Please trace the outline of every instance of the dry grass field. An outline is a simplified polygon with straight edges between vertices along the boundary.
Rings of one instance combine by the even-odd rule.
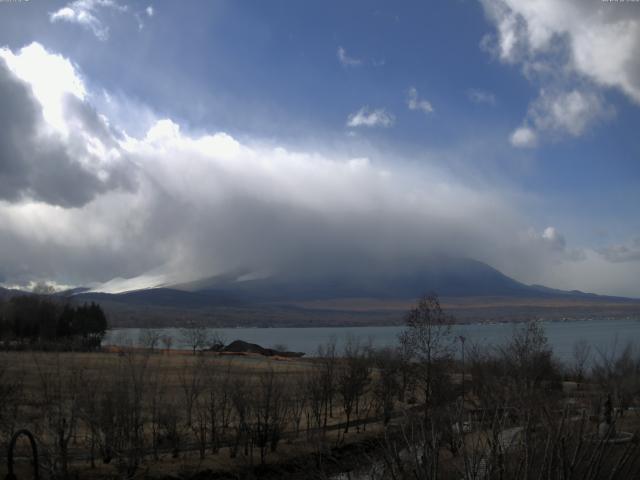
[[[152,477],[171,475],[178,477],[208,469],[215,471],[244,471],[254,465],[288,463],[293,458],[302,458],[328,445],[339,446],[364,440],[380,430],[380,423],[372,391],[363,392],[358,404],[360,411],[351,414],[352,426],[348,434],[344,432],[345,415],[336,391],[330,401],[321,395],[324,388],[322,382],[326,365],[319,360],[207,353],[194,354],[184,351],[161,351],[128,350],[94,353],[4,352],[0,354],[2,393],[3,397],[0,424],[2,431],[1,448],[4,453],[11,432],[25,427],[36,435],[41,463],[47,475],[64,472],[86,478],[115,478],[134,474]],[[30,470],[26,440],[21,440],[17,446],[16,472]],[[361,425],[367,418],[371,419],[371,425]],[[7,471],[2,461],[1,476]],[[310,392],[314,385],[320,389]]]
[[[444,350],[449,324],[408,324],[423,350],[439,356],[420,356],[404,336],[395,349],[376,350],[353,342],[337,353],[334,343],[321,346],[315,359],[272,357],[250,354],[127,349],[90,353],[0,352],[0,448],[3,452],[12,433],[24,427],[36,435],[42,478],[161,478],[168,479],[211,478],[331,478],[362,466],[364,478],[383,479],[538,478],[534,472],[547,472],[543,478],[583,478],[588,480],[635,478],[640,470],[640,355],[631,347],[586,365],[587,350],[578,348],[574,364],[561,365],[555,361],[541,325],[533,321],[514,330],[512,339],[502,349],[469,348],[463,364]],[[18,446],[16,469],[29,479],[30,470],[27,444],[23,439]],[[626,443],[608,442],[618,436],[613,430],[629,432]],[[488,469],[493,475],[478,477],[478,468]],[[370,468],[379,468],[383,475],[371,476]],[[568,467],[573,475],[557,476]]]

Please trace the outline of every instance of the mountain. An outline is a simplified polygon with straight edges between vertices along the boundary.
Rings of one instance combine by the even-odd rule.
[[[169,288],[152,288],[150,289],[138,290],[116,294],[96,292],[88,292],[75,295],[75,299],[82,299],[86,301],[105,302],[117,302],[132,305],[138,305],[142,306],[147,305],[178,308],[197,308],[230,305],[242,303],[226,293],[213,291],[199,292],[190,292]]]
[[[17,289],[0,287],[0,300],[4,300],[16,296],[24,295],[26,293],[25,292]]]
[[[576,291],[565,291],[537,285],[526,285],[511,278],[485,263],[471,259],[462,258],[438,257],[417,265],[406,265],[402,268],[388,269],[373,269],[365,273],[347,271],[340,274],[310,274],[280,275],[249,280],[239,280],[245,276],[240,274],[219,276],[188,283],[172,285],[171,289],[204,294],[225,294],[236,299],[251,302],[281,302],[354,298],[397,299],[414,299],[426,293],[436,293],[442,297],[515,297],[536,298],[567,297],[594,298],[599,296]]]
[[[185,321],[194,321],[231,326],[286,326],[387,324],[400,322],[404,311],[419,297],[426,293],[437,293],[446,307],[462,320],[508,320],[528,318],[554,318],[632,315],[640,314],[640,301],[626,298],[603,296],[577,291],[565,291],[538,285],[527,285],[510,278],[487,264],[471,259],[438,257],[420,264],[407,263],[394,268],[370,267],[367,273],[346,268],[342,274],[303,273],[257,278],[245,272],[236,272],[184,283],[114,294],[78,291],[73,297],[80,301],[95,301],[101,303],[111,315],[115,325],[128,326],[157,325],[174,326]]]

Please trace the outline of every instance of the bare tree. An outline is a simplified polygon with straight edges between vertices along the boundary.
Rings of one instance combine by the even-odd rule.
[[[191,324],[190,325],[181,329],[181,339],[184,344],[190,347],[194,355],[196,354],[198,350],[205,348],[209,342],[208,332],[205,326]]]
[[[306,373],[305,380],[305,395],[307,399],[308,406],[306,410],[307,436],[310,440],[314,431],[319,434],[320,432],[324,433],[323,422],[323,414],[326,405],[325,396],[326,388],[325,383],[324,372],[317,370]]]
[[[162,335],[160,339],[164,348],[167,353],[169,352],[173,344],[173,339],[174,338],[169,335]]]
[[[627,343],[619,353],[615,347],[610,351],[598,351],[598,356],[594,361],[592,372],[593,372],[593,378],[607,393],[612,395],[621,415],[628,409],[640,392],[640,356],[632,343]]]
[[[207,340],[207,345],[210,350],[216,352],[221,352],[224,348],[226,344],[226,339],[224,335],[218,331],[213,331],[208,334]]]
[[[328,418],[333,416],[333,403],[336,387],[336,368],[337,362],[336,339],[332,337],[326,344],[318,346],[318,356],[320,363],[322,394],[321,400],[324,408],[324,413],[323,428],[327,428]]]
[[[338,391],[342,400],[342,404],[346,419],[344,432],[348,433],[350,425],[351,415],[355,412],[357,418],[359,413],[360,401],[366,386],[370,379],[370,368],[368,360],[365,353],[355,338],[351,337],[347,341],[345,346],[343,363],[338,364],[338,373],[337,377]]]
[[[453,351],[453,343],[452,330],[453,318],[442,310],[437,295],[427,295],[418,300],[418,304],[408,312],[405,317],[406,328],[404,336],[404,342],[416,361],[413,369],[415,377],[421,388],[426,414],[434,403],[435,384],[444,382],[446,376],[444,368],[451,358]]]
[[[470,375],[470,383],[473,402],[479,407],[487,411],[504,405],[507,393],[501,377],[505,374],[501,359],[496,352],[477,344],[470,344],[466,350],[466,367]]]
[[[231,388],[232,384],[231,362],[227,362],[223,370],[219,371],[212,362],[207,364],[206,384],[208,407],[209,434],[211,439],[211,445],[212,453],[217,453],[220,446],[221,442],[225,437],[229,428],[232,414]]]
[[[46,438],[51,439],[51,450],[54,454],[53,462],[49,467],[53,474],[67,478],[69,474],[69,444],[75,432],[81,411],[80,400],[82,369],[73,359],[64,359],[71,362],[71,366],[63,365],[60,354],[56,354],[52,360],[48,355],[46,361],[38,355],[34,355],[38,376],[40,397],[40,409],[42,417],[42,424],[47,432]]]
[[[154,460],[159,460],[159,455],[160,445],[162,437],[162,429],[160,421],[160,417],[164,403],[167,401],[167,383],[168,383],[166,370],[162,366],[162,362],[149,372],[147,381],[148,383],[148,418],[150,430],[152,453]]]
[[[440,435],[434,428],[427,428],[420,417],[408,413],[400,427],[400,434],[392,434],[391,430],[386,430],[383,437],[380,455],[383,467],[381,478],[388,478],[402,480],[416,479],[433,480],[451,478],[443,475],[441,470]]]
[[[577,382],[582,382],[585,376],[587,367],[591,356],[591,345],[586,340],[582,339],[573,344],[572,355],[573,361],[571,367],[572,373]]]
[[[404,329],[398,336],[398,345],[396,349],[398,358],[400,382],[398,390],[398,400],[401,402],[405,402],[406,396],[409,390],[413,390],[415,374],[414,373],[414,365],[412,361],[414,355],[410,329]]]
[[[406,479],[453,480],[518,479],[527,480],[550,479],[574,479],[595,480],[637,478],[640,467],[640,444],[633,441],[621,446],[613,442],[591,440],[587,415],[573,419],[568,411],[548,411],[549,415],[533,429],[528,426],[510,428],[499,408],[488,413],[478,421],[484,426],[483,434],[463,436],[464,447],[455,461],[445,460],[441,431],[437,429],[425,430],[420,419],[408,416],[399,427],[400,432],[386,430],[378,458],[382,462],[382,470],[376,478]]]
[[[289,409],[294,428],[296,438],[300,432],[300,427],[303,415],[308,408],[307,389],[307,377],[299,374],[294,377],[293,384],[289,386],[291,391],[288,396],[289,400]]]
[[[145,409],[147,397],[147,387],[149,355],[130,351],[119,358],[119,362],[113,376],[104,400],[108,415],[105,419],[111,423],[106,426],[110,430],[112,443],[111,450],[115,458],[118,469],[123,476],[130,477],[136,473],[144,455],[144,443],[145,439],[144,428],[146,422]]]
[[[377,374],[374,381],[373,392],[376,403],[377,410],[383,414],[383,424],[387,425],[391,419],[394,408],[395,400],[397,392],[401,385],[400,379],[402,367],[401,359],[399,357],[397,349],[389,348],[384,348],[374,352],[373,360]]]
[[[206,377],[206,366],[204,357],[198,357],[193,363],[185,361],[179,375],[180,383],[182,394],[182,403],[185,414],[185,429],[191,432],[196,439],[201,459],[205,457],[208,425],[208,416],[209,410],[204,393]]]
[[[11,438],[17,426],[17,423],[21,417],[25,402],[24,381],[24,367],[20,365],[11,365],[16,371],[12,373],[9,369],[9,361],[5,353],[0,358],[0,436],[4,439]]]
[[[235,432],[235,436],[233,444],[230,450],[230,454],[231,458],[236,457],[240,446],[244,444],[244,452],[245,456],[249,455],[250,449],[251,430],[250,425],[252,415],[253,401],[253,397],[250,392],[250,386],[246,378],[238,375],[231,384],[231,399],[235,415],[235,420],[234,424]]]
[[[140,345],[148,349],[153,353],[159,344],[161,339],[160,331],[153,329],[142,329],[140,332],[139,338],[138,340]]]
[[[179,406],[170,401],[166,401],[161,404],[158,416],[158,423],[160,428],[162,443],[167,442],[170,446],[173,459],[179,457],[183,440],[183,435],[181,425],[180,426]]]
[[[541,324],[535,321],[530,321],[515,329],[512,339],[503,347],[499,348],[504,376],[501,380],[504,387],[511,393],[511,401],[516,402],[520,408],[532,407],[540,403],[538,398],[542,395],[548,396],[553,389],[558,390],[560,386],[559,381],[559,369],[553,358],[553,353]]]
[[[266,454],[268,449],[275,453],[280,439],[286,418],[287,408],[287,404],[284,398],[284,385],[281,379],[280,380],[271,367],[267,372],[260,375],[254,398],[253,420],[252,425],[253,438],[260,452],[260,462],[264,465]]]
[[[89,449],[91,469],[96,467],[95,462],[98,449],[101,445],[100,415],[101,399],[104,395],[103,390],[105,383],[104,376],[101,369],[99,374],[89,375],[83,375],[80,380],[81,384],[79,416],[87,431],[87,442]]]

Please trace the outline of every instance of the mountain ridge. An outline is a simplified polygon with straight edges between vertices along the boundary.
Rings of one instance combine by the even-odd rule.
[[[402,270],[322,275],[307,274],[287,275],[277,275],[241,281],[236,280],[247,275],[241,272],[222,275],[163,287],[189,292],[225,292],[229,295],[254,301],[270,301],[313,300],[337,298],[416,298],[426,293],[434,293],[445,297],[502,296],[534,297],[570,297],[633,300],[626,297],[602,295],[574,290],[568,291],[535,284],[528,285],[511,278],[486,263],[471,259],[447,257],[436,262],[413,265]]]
[[[470,259],[439,258],[430,262],[402,265],[394,270],[373,267],[367,272],[348,270],[340,274],[305,272],[285,275],[257,276],[240,271],[193,281],[114,293],[109,293],[77,288],[56,294],[82,302],[98,302],[106,309],[114,326],[174,326],[190,322],[230,326],[297,326],[384,325],[401,323],[403,314],[422,294],[435,293],[440,297],[441,303],[461,321],[515,321],[533,318],[588,318],[592,316],[640,316],[640,300],[630,298],[556,289],[540,285],[527,285],[511,278],[485,263]],[[19,292],[0,289],[0,297],[15,295]]]

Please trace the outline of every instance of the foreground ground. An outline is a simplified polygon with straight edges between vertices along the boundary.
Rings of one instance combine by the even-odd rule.
[[[26,427],[36,435],[42,464],[53,472],[64,461],[68,471],[86,478],[121,476],[135,462],[135,476],[187,478],[203,470],[242,475],[260,465],[266,476],[270,464],[276,479],[281,465],[298,466],[301,473],[310,471],[306,465],[319,450],[337,453],[351,445],[359,445],[380,433],[381,423],[378,413],[369,402],[366,412],[352,416],[349,432],[345,433],[345,415],[337,405],[320,405],[315,409],[303,398],[308,394],[302,382],[316,375],[322,368],[318,360],[274,358],[251,355],[192,354],[185,351],[139,351],[83,353],[8,352],[0,354],[4,400],[2,407],[3,445],[7,443],[11,431]],[[22,440],[18,443],[16,470],[28,475],[30,468],[27,442]],[[123,451],[138,448],[135,459]],[[1,476],[7,472],[3,461]],[[260,432],[265,434],[264,439],[256,438]],[[277,418],[265,420],[270,415]]]
[[[559,365],[553,358],[540,324],[525,324],[504,347],[484,349],[468,346],[464,364],[443,353],[428,358],[401,340],[396,348],[376,350],[353,341],[339,353],[332,344],[323,345],[313,359],[134,349],[90,353],[4,352],[0,356],[0,447],[4,452],[11,433],[27,427],[37,438],[42,478],[338,478],[339,473],[360,471],[360,479],[522,479],[555,478],[588,480],[637,478],[640,473],[640,365],[640,356],[631,346],[596,359],[587,369],[588,345],[577,345],[574,364]],[[27,442],[19,441],[16,468],[28,479],[30,472]],[[417,331],[419,340],[448,339],[447,329],[441,325]],[[629,432],[624,443],[618,443],[615,430]],[[436,352],[434,343],[422,343],[423,352]]]

